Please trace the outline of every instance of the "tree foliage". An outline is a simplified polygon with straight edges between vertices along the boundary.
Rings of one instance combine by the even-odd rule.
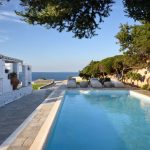
[[[117,40],[118,38],[118,42],[120,45],[120,51],[123,51],[127,58],[126,61],[127,59],[128,64],[138,66],[144,67],[147,63],[147,59],[148,61],[150,58],[150,23],[146,23],[146,24],[131,26],[127,25],[129,24],[121,25],[120,27],[120,31],[116,36]]]
[[[150,0],[123,0],[124,5],[125,9],[125,11],[129,17],[134,18],[134,19],[139,21],[150,22]]]
[[[67,0],[44,0],[46,1],[40,0],[21,0],[21,5],[24,7],[24,11],[18,12],[19,15],[23,16],[25,21],[31,24],[37,24],[44,25],[48,28],[56,28],[58,31],[63,32],[61,31],[65,30],[68,32],[72,31],[74,33],[74,37],[83,38],[83,37],[87,38],[91,38],[92,36],[96,35],[96,31],[99,27],[99,23],[103,22],[104,17],[108,17],[111,10],[111,7],[113,3],[113,0],[105,0],[107,1],[101,0],[71,0],[73,1]]]
[[[64,30],[68,32],[73,32],[74,36],[74,37],[83,38],[90,38],[96,35],[97,35],[95,30],[100,28],[100,23],[103,22],[104,18],[109,16],[111,11],[111,8],[115,0],[71,0],[73,1],[67,0],[44,0],[46,1],[40,0],[20,0],[24,10],[16,14],[22,15],[25,21],[31,24],[38,24],[46,26],[48,28],[55,28],[60,32],[64,31]],[[122,0],[124,4],[125,10],[125,11],[128,15],[128,16],[140,21],[150,22],[150,1],[148,0]]]
[[[103,69],[102,70],[100,69],[101,72],[104,72],[108,74],[114,73],[115,71],[112,64],[114,63],[115,57],[109,57],[107,58],[102,60],[97,64],[100,66],[104,66],[102,67]]]
[[[142,79],[142,75],[139,73],[129,71],[126,75],[127,80],[128,79],[131,79],[132,82],[132,80],[135,81],[141,81]]]
[[[29,23],[34,25],[37,24],[46,26],[49,30],[49,28],[54,28],[58,30],[60,32],[64,31],[64,30],[68,32],[73,32],[74,37],[81,38],[90,38],[96,35],[97,35],[96,30],[100,29],[100,25],[104,20],[104,18],[109,16],[111,11],[111,8],[113,4],[113,3],[118,0],[71,0],[73,1],[67,0],[20,0],[20,5],[22,6],[22,10],[21,12],[17,12],[17,14],[22,16],[25,21]],[[134,18],[136,20],[144,22],[150,22],[150,1],[148,0],[122,0],[124,5],[126,14],[130,17]],[[0,5],[4,1],[10,1],[8,0],[0,0]]]
[[[121,70],[123,66],[120,69],[119,66],[120,64],[118,63],[120,63],[122,59],[120,59],[124,56],[120,55],[116,55],[118,56],[110,57],[106,58],[100,61],[90,61],[92,62],[80,71],[80,76],[83,77],[87,77],[85,76],[92,77],[98,77],[108,74],[113,74],[118,73],[117,71],[121,72]],[[123,63],[122,65],[124,65]]]

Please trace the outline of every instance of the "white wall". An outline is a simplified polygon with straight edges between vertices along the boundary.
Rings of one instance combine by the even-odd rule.
[[[5,73],[4,71],[3,82],[3,93],[12,92],[13,91],[10,79],[8,79],[8,73]]]
[[[0,60],[0,79],[3,78],[3,69],[4,65],[3,67],[3,62],[1,58]]]
[[[32,79],[32,73],[31,66],[25,65],[23,65],[22,72],[22,86],[26,87],[26,86],[30,85],[29,82],[31,83]],[[28,69],[29,68],[31,69]]]
[[[8,78],[8,73],[5,73],[5,63],[1,58],[0,60],[0,85],[1,83],[0,87],[0,91],[1,95],[3,93],[11,92],[12,91],[12,87],[9,79]]]
[[[3,79],[2,81],[3,77],[3,62],[1,58],[0,60],[0,96],[2,94],[3,90],[2,86],[3,88]]]
[[[19,76],[19,63],[13,63],[13,73],[14,71],[17,75],[18,78]]]
[[[3,81],[0,77],[0,95],[2,95],[3,91]]]
[[[0,107],[5,105],[18,99],[24,96],[32,93],[32,86],[29,86],[21,88],[19,90],[15,90],[7,93],[5,93],[2,95],[0,95]]]
[[[32,68],[33,67],[29,66],[30,70],[28,70],[28,82],[30,82],[31,84],[32,80]]]
[[[8,79],[8,74],[10,73],[5,73],[5,67],[6,69],[5,63],[6,62],[1,59],[0,60],[0,106],[2,106],[8,103],[12,102],[17,99],[26,95],[30,94],[32,91],[32,86],[28,83],[31,82],[32,78],[31,77],[31,69],[28,69],[28,65],[24,65],[23,68],[23,83],[25,87],[23,87],[17,90],[13,90],[10,79]],[[14,63],[16,64],[13,64],[13,71],[17,73],[18,75],[19,71],[19,67],[18,63]]]

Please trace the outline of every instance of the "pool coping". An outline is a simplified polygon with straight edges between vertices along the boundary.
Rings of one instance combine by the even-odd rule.
[[[55,119],[55,117],[59,108],[61,101],[61,100],[57,101],[56,101],[52,109],[43,125],[40,130],[38,134],[30,148],[30,150],[42,150],[44,146],[46,140],[49,132],[50,132],[50,130],[52,127],[53,123]]]
[[[145,91],[146,90],[132,90],[124,88],[119,88],[111,89],[113,88],[101,89],[86,88],[69,89],[62,87],[64,88],[60,88],[61,86],[60,87],[56,89],[46,98],[42,104],[38,106],[36,110],[18,127],[10,136],[0,147],[0,150],[7,150],[11,145],[16,138],[17,140],[17,137],[30,122],[32,122],[32,120],[34,117],[42,107],[42,105],[47,103],[50,101],[54,101],[54,105],[53,105],[44,122],[40,128],[33,142],[29,148],[27,149],[30,150],[42,150],[45,144],[47,137],[49,133],[52,128],[53,123],[56,117],[58,111],[60,107],[66,91],[75,90],[73,91],[83,90],[87,91],[88,90],[109,90],[128,90],[130,94],[135,96],[135,97],[141,97],[150,100],[150,93],[146,94]],[[134,95],[136,94],[136,96]],[[138,93],[138,96],[137,95]]]

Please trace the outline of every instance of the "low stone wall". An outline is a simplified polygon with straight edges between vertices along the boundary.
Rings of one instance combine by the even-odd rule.
[[[18,99],[24,96],[32,93],[32,86],[26,86],[28,87],[23,87],[17,90],[15,90],[11,92],[6,93],[2,95],[0,95],[0,107],[5,105]]]
[[[54,82],[54,80],[47,80],[39,79],[33,82],[35,84],[50,84]]]

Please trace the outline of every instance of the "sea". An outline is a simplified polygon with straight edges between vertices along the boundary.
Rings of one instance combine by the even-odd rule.
[[[32,81],[34,81],[38,79],[52,79],[56,81],[59,81],[68,79],[68,77],[73,76],[71,77],[77,76],[80,74],[77,72],[32,72]]]

